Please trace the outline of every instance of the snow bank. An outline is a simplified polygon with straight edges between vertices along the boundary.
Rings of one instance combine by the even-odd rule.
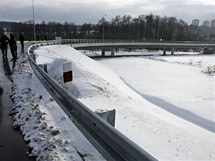
[[[103,158],[77,129],[74,125],[68,118],[64,112],[58,106],[47,92],[39,81],[34,74],[30,66],[27,61],[27,57],[22,57],[24,58],[19,58],[15,71],[12,77],[14,84],[12,97],[14,102],[14,106],[12,111],[14,118],[14,126],[16,129],[20,129],[23,136],[25,140],[29,147],[28,156],[35,159],[43,161],[57,161],[61,160],[68,161],[88,160],[89,161],[104,160]]]

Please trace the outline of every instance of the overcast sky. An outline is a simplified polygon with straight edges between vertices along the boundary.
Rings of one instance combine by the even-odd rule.
[[[209,20],[215,19],[215,0],[34,0],[35,20],[40,23],[43,20],[47,22],[50,21],[63,22],[67,21],[70,22],[74,22],[75,24],[92,23],[97,23],[103,16],[108,21],[115,17],[117,15],[123,16],[124,15],[131,15],[132,17],[136,17],[139,15],[145,15],[150,13],[162,16],[175,16],[178,20],[182,19],[190,24],[193,19],[199,19],[201,24],[205,20]],[[21,21],[32,20],[32,0],[0,0],[0,21]]]

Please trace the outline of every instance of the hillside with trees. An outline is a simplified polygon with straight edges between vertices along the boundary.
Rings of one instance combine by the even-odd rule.
[[[109,21],[103,18],[96,24],[85,23],[81,25],[77,25],[73,23],[67,22],[63,23],[55,22],[44,22],[44,21],[35,24],[36,32],[38,40],[53,39],[57,36],[64,38],[71,39],[103,39],[103,35],[105,39],[122,39],[145,40],[162,41],[160,40],[169,41],[215,41],[215,28],[203,26],[195,26],[189,25],[183,20],[178,20],[174,17],[161,17],[157,15],[150,14],[148,15],[141,15],[137,17],[133,17],[129,15],[120,16],[118,15],[114,18]],[[19,22],[6,22],[0,21],[0,33],[2,33],[5,29],[18,35],[23,32],[25,36],[26,40],[33,40],[33,21]]]

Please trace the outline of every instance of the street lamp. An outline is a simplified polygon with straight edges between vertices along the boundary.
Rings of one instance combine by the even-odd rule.
[[[157,36],[157,40],[160,41],[159,39],[159,35],[160,33],[159,34],[160,30],[160,23],[158,19],[158,23]]]
[[[32,0],[32,7],[33,19],[33,23],[34,37],[35,42],[36,40],[36,32],[35,25],[35,21],[34,8],[34,1]]]
[[[103,25],[102,32],[102,39],[104,43],[104,24],[105,18],[104,17],[108,15],[105,14],[103,18],[102,25]]]

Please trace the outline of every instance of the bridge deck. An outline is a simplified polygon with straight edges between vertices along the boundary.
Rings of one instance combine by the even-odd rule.
[[[193,49],[200,48],[211,48],[215,49],[215,43],[173,43],[155,42],[140,42],[142,43],[134,42],[130,42],[126,43],[88,43],[76,44],[72,44],[73,47],[77,49],[104,49],[121,48],[160,48],[164,49],[181,48],[189,48]]]

